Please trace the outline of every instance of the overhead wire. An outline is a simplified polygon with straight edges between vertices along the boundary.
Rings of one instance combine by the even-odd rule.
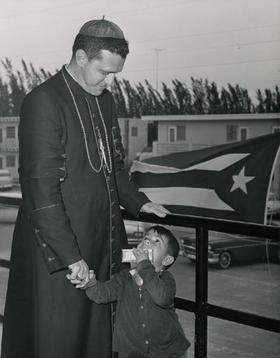
[[[237,65],[253,63],[269,62],[276,61],[280,61],[280,56],[279,58],[275,58],[259,60],[245,61],[226,62],[213,64],[192,65],[181,66],[179,67],[173,67],[175,66],[162,68],[161,67],[160,71],[178,70],[190,68],[196,68],[211,67],[224,66]],[[145,69],[125,70],[125,72],[137,72],[150,71],[154,71],[154,68],[147,68]]]

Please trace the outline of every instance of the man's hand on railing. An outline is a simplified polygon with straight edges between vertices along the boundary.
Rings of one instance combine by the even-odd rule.
[[[170,212],[163,206],[159,204],[151,202],[148,202],[141,207],[140,212],[155,214],[156,215],[163,218],[164,216],[165,218],[167,214],[170,214]]]

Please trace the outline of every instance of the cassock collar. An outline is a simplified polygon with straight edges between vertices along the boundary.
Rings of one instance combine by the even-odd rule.
[[[71,76],[66,68],[66,65],[64,65],[61,70],[61,72],[65,77],[71,89],[76,96],[79,95],[84,97],[86,95],[92,96],[82,88],[76,80]]]
[[[66,68],[66,64],[62,66],[61,73],[62,71],[69,85],[75,96],[79,96],[86,97],[89,99],[93,99],[96,97],[82,88],[78,82],[72,77]],[[106,92],[106,90],[104,90],[102,94],[100,96],[96,96],[101,99],[104,95]]]

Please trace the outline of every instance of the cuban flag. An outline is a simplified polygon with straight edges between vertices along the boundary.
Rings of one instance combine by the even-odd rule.
[[[131,178],[138,186],[140,191],[144,192],[151,201],[164,205],[171,213],[215,218],[227,220],[266,224],[267,213],[266,205],[268,198],[269,190],[280,147],[280,132],[243,141],[220,145],[204,149],[177,153],[147,159],[142,162],[134,161],[130,170]]]

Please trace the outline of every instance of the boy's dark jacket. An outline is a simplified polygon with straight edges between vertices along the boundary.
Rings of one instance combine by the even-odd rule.
[[[175,280],[170,272],[166,270],[160,273],[155,272],[153,265],[148,260],[144,260],[137,265],[138,280],[134,278],[129,270],[124,270],[114,276],[110,281],[104,282],[97,281],[94,279],[90,282],[86,291],[89,298],[97,303],[105,303],[117,300],[116,316],[113,343],[113,347],[119,354],[120,358],[134,357],[134,355],[155,358],[174,358],[182,356],[190,344],[184,334],[176,313],[174,307],[174,299],[176,288]],[[139,275],[143,282],[141,286],[135,282],[139,280]]]

